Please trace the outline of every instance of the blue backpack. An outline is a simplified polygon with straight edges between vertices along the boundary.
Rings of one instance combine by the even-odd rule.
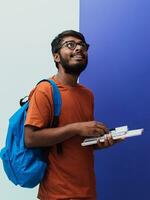
[[[26,117],[26,112],[29,104],[28,100],[21,108],[17,110],[9,120],[8,133],[7,131],[6,142],[5,147],[1,150],[0,155],[1,158],[3,163],[4,170],[10,181],[11,181],[16,185],[20,185],[21,187],[32,188],[39,184],[43,178],[44,176],[47,165],[46,159],[44,159],[44,152],[42,148],[26,148],[24,142],[24,124]],[[54,111],[54,116],[53,127],[57,127],[58,119],[60,114],[61,106],[61,98],[59,90],[56,85],[54,81],[50,80],[41,80],[43,81],[47,81],[51,84],[53,93]]]

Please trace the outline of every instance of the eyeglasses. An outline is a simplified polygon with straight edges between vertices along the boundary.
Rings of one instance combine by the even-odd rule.
[[[89,44],[82,42],[69,41],[65,41],[67,42],[62,43],[59,49],[63,47],[63,46],[68,48],[72,50],[74,50],[77,46],[78,45],[85,51],[87,51],[89,47]]]

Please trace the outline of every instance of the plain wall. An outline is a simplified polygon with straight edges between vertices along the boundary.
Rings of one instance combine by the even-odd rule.
[[[44,78],[48,78],[56,72],[56,68],[52,58],[50,44],[52,39],[59,33],[67,29],[72,29],[79,30],[79,1],[77,0],[38,0],[28,0],[24,1],[16,0],[6,0],[4,1],[0,0],[0,73],[0,115],[0,148],[2,148],[4,144],[7,130],[8,120],[11,115],[19,106],[19,100],[26,95],[28,95],[29,91],[33,88],[38,81]],[[15,186],[8,180],[3,170],[2,162],[0,160],[0,198],[6,200],[17,200],[36,199],[37,192],[37,188],[31,189],[26,189]]]
[[[149,187],[150,185],[150,147],[149,143],[150,139],[150,91],[149,93],[150,80],[150,0],[95,0],[91,1],[83,0],[80,3],[80,29],[85,35],[90,44],[89,55],[89,63],[87,71],[81,75],[80,81],[92,89],[95,95],[95,119],[104,122],[107,126],[111,128],[119,126],[128,125],[129,129],[133,129],[144,128],[144,135],[128,139],[121,143],[107,149],[95,152],[95,169],[96,171],[98,200],[146,200],[150,199]]]

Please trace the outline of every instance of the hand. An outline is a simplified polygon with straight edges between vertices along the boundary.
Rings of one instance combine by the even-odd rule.
[[[124,138],[115,140],[113,140],[112,135],[110,132],[109,134],[105,134],[104,137],[104,142],[100,142],[100,139],[98,139],[97,143],[97,147],[100,148],[106,148],[111,146],[124,140]]]
[[[86,137],[92,137],[92,136],[94,137],[101,136],[105,134],[108,134],[109,132],[107,128],[103,123],[95,121],[90,121],[86,122],[80,122],[72,124],[76,130],[78,135]]]

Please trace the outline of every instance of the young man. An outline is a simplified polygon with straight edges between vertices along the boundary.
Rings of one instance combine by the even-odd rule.
[[[58,35],[51,43],[53,56],[58,72],[52,79],[55,81],[60,90],[62,101],[62,106],[59,120],[59,124],[57,128],[48,128],[53,119],[53,107],[52,92],[50,84],[46,82],[41,82],[36,88],[30,99],[30,102],[25,125],[25,143],[27,147],[51,147],[48,157],[48,167],[44,178],[39,188],[38,198],[42,200],[68,200],[96,200],[96,193],[94,169],[93,150],[94,150],[94,146],[82,147],[81,144],[84,138],[88,136],[97,136],[106,134],[105,142],[96,144],[99,148],[107,147],[113,144],[113,140],[107,129],[103,123],[94,121],[93,112],[93,95],[91,91],[83,86],[77,83],[78,78],[81,72],[86,68],[88,61],[88,48],[89,46],[86,42],[84,37],[81,33],[71,30],[65,31]],[[57,150],[57,143],[61,143],[63,151],[60,155]]]

